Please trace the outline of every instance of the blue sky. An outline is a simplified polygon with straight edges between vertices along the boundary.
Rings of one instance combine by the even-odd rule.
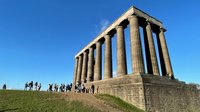
[[[167,0],[165,1],[157,0],[152,1],[150,0],[75,0],[71,1],[67,0],[0,0],[0,88],[5,82],[8,86],[8,88],[17,89],[23,89],[24,83],[32,80],[40,82],[43,84],[43,89],[46,89],[48,83],[68,83],[72,82],[74,69],[74,57],[77,53],[100,33],[104,29],[133,5],[154,17],[162,21],[168,31],[165,33],[171,58],[172,64],[176,78],[188,82],[200,83],[199,67],[200,65],[200,49],[199,44],[200,40],[199,35],[200,27],[200,15],[198,11],[200,10],[200,1],[182,0]],[[113,60],[113,71],[116,72],[115,60]],[[128,39],[129,30],[125,30],[127,41]],[[113,38],[113,46],[115,46],[115,41]],[[128,41],[126,47],[130,46]],[[131,56],[127,55],[129,61]],[[127,48],[127,53],[129,53],[129,48]],[[129,69],[130,73],[130,64],[128,63]],[[114,49],[112,53],[116,53]]]

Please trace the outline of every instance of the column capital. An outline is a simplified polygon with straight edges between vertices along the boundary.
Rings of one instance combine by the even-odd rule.
[[[112,35],[110,34],[108,34],[104,36],[105,40],[112,37]]]
[[[127,27],[123,24],[121,23],[115,27],[116,31],[118,28],[123,28],[123,29]]]
[[[102,44],[102,40],[100,40],[96,42],[95,45],[101,44],[100,45]]]
[[[87,50],[83,52],[83,56],[84,55],[88,54]]]
[[[92,46],[88,48],[89,50],[92,49],[93,51],[94,47]]]
[[[82,57],[83,54],[81,53],[78,57],[78,58]]]
[[[103,37],[106,38],[104,37],[109,36],[111,38],[115,35],[113,34],[115,33],[109,32]]]
[[[128,16],[128,21],[130,21],[130,19],[135,18],[137,18],[137,15],[135,14]]]
[[[151,25],[153,23],[148,19],[146,19],[146,21],[147,25]]]
[[[165,28],[161,27],[158,29],[163,32],[167,31]]]

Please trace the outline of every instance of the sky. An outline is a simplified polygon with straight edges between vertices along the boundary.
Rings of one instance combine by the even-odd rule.
[[[163,22],[163,24],[167,30],[165,33],[173,69],[176,78],[187,83],[200,83],[200,76],[199,72],[200,62],[200,48],[199,44],[200,40],[199,36],[200,28],[200,16],[199,9],[200,1],[196,0],[191,2],[191,0],[167,0],[163,1],[159,0],[72,0],[0,0],[0,89],[5,83],[9,89],[23,89],[25,82],[36,81],[42,83],[42,89],[46,91],[48,83],[55,83],[60,85],[62,83],[67,84],[72,82],[73,78],[75,59],[74,61],[74,56],[101,32],[112,23],[133,5],[138,8],[159,20]],[[115,54],[116,50],[114,50],[116,40],[114,37],[112,42],[113,52],[113,74],[116,74],[116,65]],[[127,53],[130,53],[130,48],[129,33],[128,28],[125,30]],[[128,72],[131,73],[130,55],[127,55],[128,65]]]

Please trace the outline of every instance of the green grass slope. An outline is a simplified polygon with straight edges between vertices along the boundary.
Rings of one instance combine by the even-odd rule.
[[[66,94],[56,93],[47,92],[29,91],[21,91],[11,90],[3,91],[5,90],[0,90],[0,112],[100,112],[100,109],[95,107],[94,105],[84,103],[83,101],[75,99],[69,100],[67,99]],[[110,95],[104,94],[99,94],[94,96],[94,98],[102,101],[107,105],[118,110],[122,112],[145,112],[137,108],[132,105],[127,103],[116,97]],[[70,97],[70,95],[67,96]],[[84,98],[84,93],[83,96]],[[90,99],[93,100],[95,99]],[[109,111],[111,110],[106,110]]]
[[[68,101],[63,98],[62,95],[48,92],[44,92],[28,91],[0,91],[0,112],[98,112],[98,110],[92,107],[84,105],[84,104],[78,101]]]
[[[124,101],[117,97],[106,94],[99,94],[94,96],[98,97],[96,98],[106,101],[106,105],[107,104],[115,108],[119,108],[118,109],[123,111],[126,112],[145,112],[143,110],[139,109],[136,107]]]

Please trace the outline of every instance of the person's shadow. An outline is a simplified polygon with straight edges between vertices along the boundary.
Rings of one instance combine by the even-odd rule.
[[[18,108],[14,108],[12,109],[7,109],[1,110],[0,108],[0,112],[1,112],[14,111],[20,109]]]

